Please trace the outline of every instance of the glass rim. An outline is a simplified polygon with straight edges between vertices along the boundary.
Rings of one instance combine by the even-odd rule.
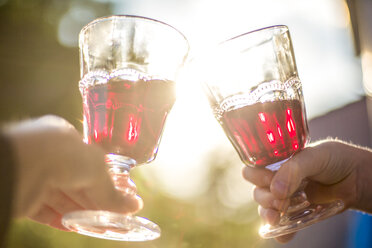
[[[241,37],[244,37],[249,35],[253,35],[263,31],[270,31],[277,30],[281,30],[280,32],[275,35],[279,35],[280,35],[290,31],[287,25],[271,25],[273,26],[269,26],[257,29],[244,33],[241,34],[228,39],[221,42],[219,45],[222,45],[230,41],[233,41]],[[265,39],[267,40],[271,39],[269,38]],[[274,35],[273,35],[269,37],[273,37]]]
[[[187,46],[187,50],[186,54],[188,54],[190,50],[190,47],[189,42],[185,35],[180,31],[171,25],[159,20],[147,17],[136,15],[109,15],[111,16],[106,16],[97,18],[93,20],[87,24],[80,30],[79,35],[79,48],[81,44],[81,42],[80,41],[87,30],[96,24],[117,19],[128,19],[146,21],[151,22],[165,26],[177,32],[182,37],[185,42]]]

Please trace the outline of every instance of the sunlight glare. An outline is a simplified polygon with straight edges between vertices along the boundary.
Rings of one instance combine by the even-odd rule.
[[[199,0],[184,1],[164,0],[160,1],[146,0],[136,1],[124,0],[116,4],[123,13],[142,15],[168,22],[181,31],[188,38],[192,50],[190,59],[197,55],[204,54],[214,46],[227,39],[262,27],[283,24],[289,27],[293,41],[297,64],[304,91],[307,112],[309,119],[356,100],[364,93],[362,87],[358,88],[358,83],[361,79],[360,65],[354,53],[350,30],[350,21],[344,1],[334,0],[319,0],[309,1],[287,0],[280,1],[274,0],[253,1],[249,0],[233,0],[229,1]],[[208,170],[204,164],[207,156],[213,156],[213,148],[220,147],[231,152],[233,148],[213,116],[198,81],[204,71],[214,71],[207,68],[214,68],[214,60],[210,62],[199,67],[201,74],[187,77],[177,82],[177,101],[171,112],[167,122],[157,158],[151,166],[143,166],[143,171],[151,182],[156,176],[156,182],[163,191],[179,198],[195,196],[204,188]],[[252,69],[255,65],[241,61],[235,69],[243,70]],[[220,82],[230,84],[239,79],[230,74]],[[247,191],[242,190],[234,196],[238,197],[247,197]]]
[[[371,51],[364,51],[361,55],[363,71],[363,77],[364,85],[365,89],[369,95],[372,95],[372,53]]]
[[[214,149],[216,144],[219,144],[221,139],[226,139],[222,130],[213,116],[203,91],[197,80],[192,80],[194,75],[186,73],[180,79],[177,83],[177,99],[167,121],[158,157],[155,161],[156,166],[152,167],[150,174],[159,178],[160,187],[165,189],[166,192],[173,196],[184,198],[191,197],[202,192],[205,185],[204,181],[208,168],[203,163],[203,159],[210,150]],[[226,141],[229,150],[233,148]],[[167,180],[161,180],[160,178],[167,178]],[[146,173],[146,169],[142,172]]]

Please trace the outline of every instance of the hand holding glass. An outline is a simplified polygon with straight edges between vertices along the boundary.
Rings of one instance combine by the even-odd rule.
[[[199,75],[204,75],[203,84],[213,112],[243,162],[248,166],[264,168],[274,171],[278,170],[283,163],[305,147],[309,139],[305,108],[301,82],[298,76],[292,44],[288,28],[284,26],[273,26],[241,35],[223,42],[209,55],[200,60],[205,67],[198,66],[202,71]],[[337,213],[345,207],[342,201],[337,201],[325,204],[312,204],[307,201],[303,188],[307,184],[303,181],[303,186],[291,197],[291,204],[287,211],[281,215],[278,225],[263,225],[260,230],[260,235],[265,238],[270,238],[294,232]]]
[[[114,182],[117,189],[125,194],[132,194],[131,190],[126,187],[130,169],[138,165],[149,163],[154,160],[157,154],[164,125],[167,117],[175,101],[175,79],[187,56],[189,48],[187,40],[179,31],[164,23],[143,17],[133,16],[113,16],[94,20],[82,29],[79,36],[81,79],[79,86],[83,98],[84,126],[84,134],[85,142],[89,144],[94,143],[98,144],[107,152],[106,161]],[[76,211],[64,216],[63,223],[66,227],[76,232],[90,236],[107,239],[127,241],[145,241],[160,237],[160,228],[155,224],[144,218],[105,211]]]

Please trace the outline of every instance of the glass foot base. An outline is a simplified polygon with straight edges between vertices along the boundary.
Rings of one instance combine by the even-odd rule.
[[[145,218],[130,215],[126,215],[105,211],[77,211],[66,214],[62,219],[62,223],[64,226],[72,231],[85,235],[98,238],[120,241],[148,241],[153,240],[159,237],[161,232],[159,226]]]
[[[285,214],[280,218],[279,224],[275,225],[266,224],[260,228],[259,233],[262,238],[272,238],[295,232],[306,227],[310,225],[318,222],[334,215],[341,211],[344,207],[344,203],[341,201],[336,201],[331,203],[325,204],[314,204],[307,207],[298,211],[289,214]]]

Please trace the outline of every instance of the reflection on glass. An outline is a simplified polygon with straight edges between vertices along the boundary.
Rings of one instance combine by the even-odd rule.
[[[289,158],[304,148],[308,140],[308,129],[301,83],[298,76],[290,35],[287,26],[273,26],[241,35],[224,42],[210,54],[200,59],[199,63],[207,66],[203,67],[199,75],[204,75],[203,84],[214,114],[224,130],[227,136],[240,156],[241,160],[248,166],[264,168],[276,171]],[[337,201],[326,204],[313,204],[309,203],[303,190],[307,182],[292,196],[290,208],[281,215],[279,223],[275,225],[264,225],[260,230],[260,235],[265,238],[270,238],[294,232],[307,226],[337,213],[344,207],[343,202]]]
[[[100,145],[106,152],[106,163],[113,180],[117,189],[124,194],[135,194],[132,189],[128,188],[129,172],[131,168],[153,161],[156,157],[166,119],[175,101],[175,79],[187,56],[189,48],[188,43],[184,36],[174,28],[164,23],[151,19],[135,16],[112,16],[98,19],[90,23],[81,30],[79,37],[81,79],[79,86],[83,101],[84,122],[84,138],[86,143]],[[105,211],[75,211],[64,216],[62,222],[68,228],[79,233],[99,238],[126,241],[143,241],[157,239],[160,235],[160,228],[154,223],[144,218]]]

